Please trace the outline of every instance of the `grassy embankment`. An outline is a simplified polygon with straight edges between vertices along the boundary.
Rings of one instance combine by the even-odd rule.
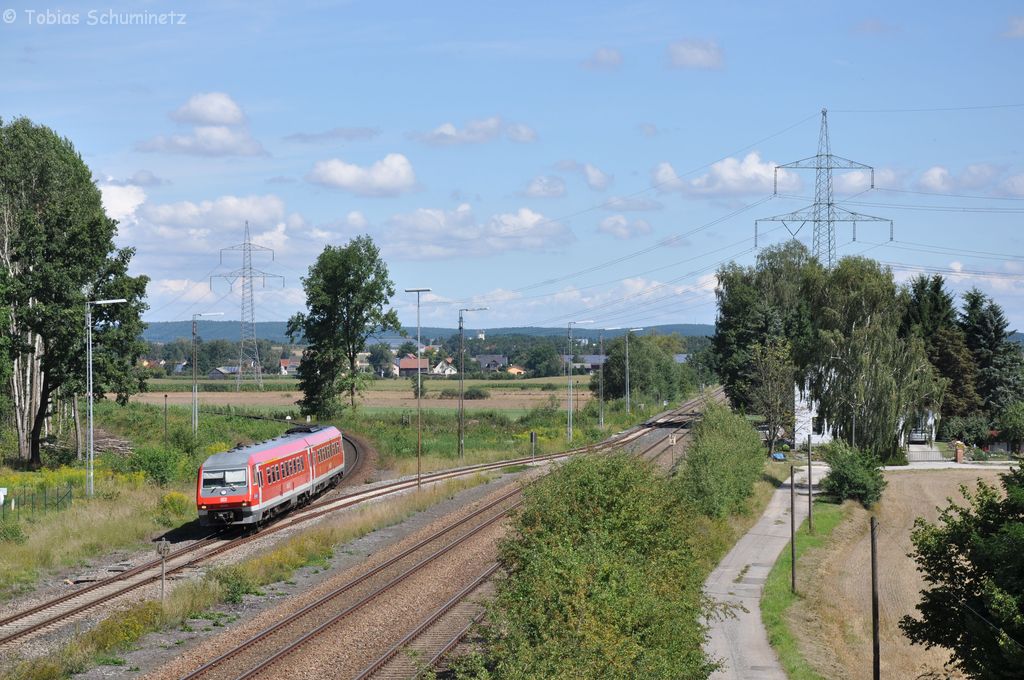
[[[513,534],[502,546],[501,561],[509,576],[499,583],[498,594],[489,612],[485,651],[457,662],[459,677],[481,678],[654,678],[707,677],[714,665],[703,654],[704,620],[715,606],[703,595],[703,580],[761,511],[780,475],[775,467],[765,468],[764,450],[756,433],[744,419],[719,407],[711,410],[698,428],[685,465],[669,480],[651,466],[625,456],[575,459],[529,488]]]
[[[797,642],[788,622],[787,612],[800,598],[801,563],[806,563],[811,553],[827,549],[832,532],[846,517],[851,506],[847,504],[841,505],[825,501],[814,501],[814,534],[809,534],[806,520],[798,529],[796,535],[797,575],[797,595],[791,592],[791,552],[789,544],[776,562],[768,577],[761,598],[761,615],[771,644],[778,654],[784,669],[791,680],[823,680],[822,676],[815,672],[800,653]]]
[[[491,481],[488,475],[475,475],[372,504],[338,518],[323,522],[288,539],[272,549],[233,565],[212,569],[201,578],[182,583],[170,593],[164,606],[154,599],[140,602],[118,611],[62,647],[57,653],[38,658],[23,660],[0,672],[1,680],[54,680],[68,677],[96,665],[122,665],[126,662],[117,655],[134,647],[145,634],[164,629],[187,626],[187,620],[204,618],[218,623],[227,616],[214,610],[219,604],[240,602],[246,594],[262,594],[261,588],[291,579],[297,570],[304,567],[323,568],[339,548],[375,530],[396,524],[416,513],[449,499],[460,491]]]

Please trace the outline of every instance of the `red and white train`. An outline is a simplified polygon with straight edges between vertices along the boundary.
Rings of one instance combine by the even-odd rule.
[[[200,467],[197,484],[197,504],[200,523],[205,526],[242,525],[256,525],[294,506],[305,504],[326,487],[338,482],[347,471],[344,445],[340,431],[336,427],[302,426],[292,428],[279,438],[212,455]]]

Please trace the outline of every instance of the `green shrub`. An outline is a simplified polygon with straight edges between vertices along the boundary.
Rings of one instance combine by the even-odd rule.
[[[171,448],[158,445],[145,445],[139,447],[132,455],[127,462],[128,468],[133,471],[143,472],[148,480],[160,485],[165,485],[177,479],[183,454]]]
[[[830,471],[821,482],[822,491],[840,502],[847,499],[858,500],[865,508],[869,508],[879,500],[887,483],[884,479],[880,467],[881,463],[877,458],[859,451],[840,441],[833,441],[819,449],[830,467]]]
[[[444,399],[457,399],[459,395],[459,391],[453,388],[445,388],[440,391],[439,398]]]
[[[742,511],[756,481],[760,478],[764,465],[764,447],[757,432],[743,416],[734,414],[722,406],[709,406],[703,418],[694,428],[694,441],[687,454],[686,462],[675,480],[679,490],[696,511],[709,517],[721,518],[729,514]]]
[[[490,397],[490,393],[485,389],[477,387],[470,387],[464,391],[464,398],[468,400],[475,400],[486,399]]]
[[[238,565],[230,565],[211,570],[210,575],[223,589],[225,602],[236,604],[241,602],[244,594],[258,594],[257,585],[247,571]]]
[[[162,495],[158,506],[156,519],[163,526],[170,527],[177,526],[196,517],[195,499],[183,493],[171,491]]]
[[[791,450],[790,446],[787,444],[782,444],[780,448],[779,446],[781,452],[786,453],[790,452]]]

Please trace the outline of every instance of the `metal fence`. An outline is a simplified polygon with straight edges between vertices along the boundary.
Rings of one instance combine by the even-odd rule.
[[[69,483],[65,486],[51,487],[24,486],[10,489],[0,505],[0,521],[9,519],[18,520],[25,516],[67,509],[73,504],[74,498],[73,484]]]

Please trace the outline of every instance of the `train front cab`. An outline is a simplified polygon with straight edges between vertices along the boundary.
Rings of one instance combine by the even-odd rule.
[[[198,513],[201,526],[223,526],[233,524],[257,524],[262,518],[262,510],[254,510],[253,505],[255,484],[251,484],[250,473],[246,467],[237,465],[224,468],[202,468],[197,483]]]

